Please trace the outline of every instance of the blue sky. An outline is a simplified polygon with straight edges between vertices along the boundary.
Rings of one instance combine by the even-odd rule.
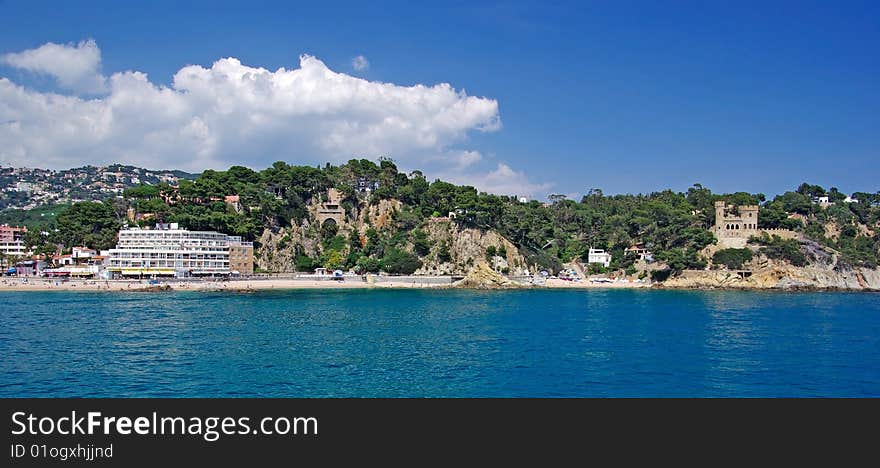
[[[70,44],[92,38],[100,49],[101,69],[105,75],[131,70],[145,72],[154,86],[171,86],[174,74],[189,63],[208,68],[218,59],[233,56],[249,67],[297,69],[300,53],[315,56],[335,72],[399,86],[450,84],[455,90],[496,101],[501,127],[484,132],[471,120],[434,147],[386,146],[400,153],[390,155],[412,170],[423,165],[442,176],[509,191],[502,179],[525,185],[539,198],[547,192],[577,194],[597,186],[607,193],[644,192],[665,188],[683,190],[697,181],[717,191],[780,193],[805,180],[845,191],[877,191],[880,165],[880,26],[880,3],[876,2],[458,2],[325,2],[296,5],[270,2],[153,2],[124,6],[109,2],[53,2],[0,0],[0,54],[17,53],[49,43]],[[65,93],[50,76],[0,64],[0,76],[31,91]],[[433,154],[450,155],[461,150],[480,154],[475,163],[466,166],[438,163]],[[70,166],[93,162],[86,148],[69,157]],[[251,160],[244,143],[238,150],[244,164],[260,167],[263,160]],[[35,144],[16,154],[38,161],[42,158]],[[370,66],[356,71],[351,60],[361,54]],[[307,158],[303,148],[288,159],[292,164]],[[276,151],[290,143],[278,139]]]

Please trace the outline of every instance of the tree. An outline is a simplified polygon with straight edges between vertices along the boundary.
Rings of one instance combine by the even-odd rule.
[[[121,222],[116,216],[111,203],[107,202],[102,203],[94,202],[80,202],[72,205],[57,217],[58,237],[65,247],[80,246],[87,246],[98,250],[109,249],[115,245],[118,232],[121,226]]]
[[[355,271],[359,273],[377,273],[380,269],[380,261],[370,257],[362,256],[357,261],[355,267]]]
[[[380,263],[382,270],[392,274],[402,274],[406,275],[411,274],[421,267],[422,263],[415,254],[393,248],[387,250],[383,258]]]
[[[411,238],[413,245],[413,249],[416,254],[420,256],[428,255],[431,245],[426,233],[420,229],[416,229],[410,232]]]
[[[339,269],[344,267],[345,261],[346,259],[342,252],[338,250],[329,250],[322,253],[321,258],[322,266],[330,270],[334,270]]]

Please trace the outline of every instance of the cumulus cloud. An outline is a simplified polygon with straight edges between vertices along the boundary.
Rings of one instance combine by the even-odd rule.
[[[480,158],[449,148],[466,140],[471,132],[493,132],[502,127],[496,100],[472,96],[447,84],[403,86],[370,81],[330,70],[320,59],[303,54],[298,68],[271,70],[244,65],[236,58],[219,59],[209,67],[194,65],[183,67],[175,74],[170,87],[153,83],[146,74],[135,71],[120,72],[99,81],[104,83],[105,95],[90,98],[37,91],[0,76],[0,160],[5,164],[59,168],[87,164],[127,163],[156,168],[162,167],[201,170],[239,164],[262,169],[278,159],[297,164],[340,162],[355,157],[391,157],[402,167],[419,168],[432,155],[443,155],[438,168],[457,166]],[[37,49],[4,56],[4,60],[21,68],[52,74],[63,88],[71,88],[100,69],[100,51],[92,40],[72,46],[45,45]],[[51,65],[50,52],[64,57],[65,65]]]
[[[100,50],[94,40],[89,39],[78,43],[60,44],[48,43],[34,49],[27,50],[17,53],[10,53],[0,56],[0,61],[10,66],[35,73],[48,75],[54,77],[62,88],[76,92],[92,94],[102,93],[106,90],[105,79],[101,71],[101,55]]]
[[[319,58],[301,55],[298,68],[271,70],[244,65],[236,58],[219,59],[208,68],[193,64],[179,69],[169,87],[153,83],[146,74],[135,71],[118,72],[109,77],[101,76],[101,55],[98,46],[91,40],[72,45],[47,44],[31,50],[3,55],[2,61],[16,67],[56,77],[60,88],[98,96],[87,97],[36,91],[0,76],[0,163],[5,165],[62,168],[91,164],[127,163],[144,167],[200,171],[208,168],[223,169],[235,164],[261,169],[280,159],[293,164],[339,163],[352,158],[390,156],[403,169],[419,169],[447,180],[470,185],[491,193],[544,196],[550,184],[535,183],[503,162],[487,172],[480,152],[459,147],[472,132],[492,132],[501,128],[498,104],[494,99],[470,96],[448,84],[404,86],[374,82],[330,70]]]
[[[370,64],[366,57],[359,55],[352,60],[352,66],[355,70],[360,71],[367,70],[370,66]]]
[[[496,194],[525,196],[532,198],[545,196],[552,185],[551,183],[538,183],[532,182],[525,172],[512,169],[508,164],[498,163],[496,169],[483,173],[470,171],[466,172],[457,170],[444,173],[441,178],[460,184],[469,185],[476,187],[483,191]]]

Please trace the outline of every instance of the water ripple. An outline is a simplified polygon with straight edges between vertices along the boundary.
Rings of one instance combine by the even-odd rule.
[[[454,397],[705,396],[880,396],[880,294],[653,291],[510,291],[506,292],[367,290],[363,291],[271,291],[248,294],[186,292],[163,294],[125,293],[0,293],[0,396],[157,397],[351,397],[450,396]]]

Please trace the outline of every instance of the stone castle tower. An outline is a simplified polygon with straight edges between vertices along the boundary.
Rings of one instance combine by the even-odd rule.
[[[724,201],[715,201],[715,223],[711,230],[718,240],[717,249],[730,248],[745,248],[750,237],[754,236],[758,237],[764,234],[771,236],[778,236],[784,239],[798,239],[798,233],[787,229],[773,228],[758,228],[758,217],[759,207],[755,205],[726,205]]]
[[[758,227],[758,205],[727,206],[724,201],[715,201],[715,223],[713,231],[717,238],[739,238],[748,239],[749,237],[758,235],[760,231]]]

